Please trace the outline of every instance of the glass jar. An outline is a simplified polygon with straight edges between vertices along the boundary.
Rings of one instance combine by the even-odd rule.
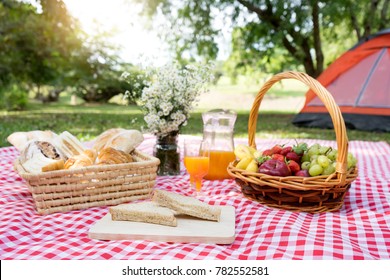
[[[180,151],[178,143],[178,139],[179,131],[174,131],[169,134],[164,136],[157,136],[156,143],[153,150],[153,155],[160,160],[160,164],[157,171],[157,175],[163,176],[170,175],[180,175]]]
[[[218,180],[231,178],[227,171],[227,167],[229,163],[235,160],[234,149],[234,127],[237,116],[237,113],[231,110],[215,109],[202,114],[203,124],[203,140],[208,141],[210,145],[210,166],[208,174],[204,178],[208,180]]]

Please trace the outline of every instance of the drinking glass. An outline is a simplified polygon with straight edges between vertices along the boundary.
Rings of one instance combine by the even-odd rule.
[[[205,141],[189,140],[186,139],[184,142],[184,164],[190,176],[190,181],[191,185],[196,191],[197,196],[201,192],[202,184],[202,180],[204,176],[208,173],[209,169],[210,147],[209,143]]]

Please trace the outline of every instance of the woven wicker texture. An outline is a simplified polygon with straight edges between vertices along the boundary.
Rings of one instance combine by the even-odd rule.
[[[235,168],[237,161],[230,163],[228,167],[228,172],[236,181],[241,187],[243,194],[248,197],[265,205],[276,208],[294,211],[301,211],[315,213],[319,212],[336,211],[342,207],[345,196],[351,184],[357,178],[357,168],[347,169],[348,139],[345,124],[339,108],[335,102],[331,94],[316,80],[304,73],[290,71],[277,74],[265,83],[258,93],[254,101],[250,114],[248,124],[248,145],[256,148],[255,138],[259,108],[265,94],[274,84],[284,79],[295,79],[303,83],[312,89],[324,104],[330,114],[334,127],[338,152],[336,170],[333,174],[324,176],[304,177],[291,176],[285,177],[272,176],[260,173],[255,173]]]
[[[38,213],[44,215],[56,212],[64,212],[75,210],[86,209],[92,207],[114,205],[136,200],[149,198],[151,191],[155,184],[157,167],[160,163],[158,159],[135,150],[132,155],[134,162],[122,164],[104,165],[96,165],[78,169],[53,171],[36,174],[27,173],[17,159],[13,165],[19,174],[28,184],[29,189],[32,194],[36,208]]]

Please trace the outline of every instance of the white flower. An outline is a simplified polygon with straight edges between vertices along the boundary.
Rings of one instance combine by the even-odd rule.
[[[141,82],[146,86],[143,88],[139,103],[145,113],[144,119],[150,132],[163,136],[173,131],[178,131],[181,127],[186,125],[191,111],[198,101],[200,94],[207,92],[207,85],[214,77],[210,74],[212,65],[205,65],[201,66],[193,65],[189,65],[184,68],[180,68],[178,63],[174,62],[158,68],[147,68],[143,69],[147,80]],[[137,82],[134,87],[141,86]],[[141,77],[137,77],[139,81]]]

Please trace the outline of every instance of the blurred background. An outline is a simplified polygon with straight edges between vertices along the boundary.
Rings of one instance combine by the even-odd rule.
[[[41,129],[71,130],[81,138],[87,140],[98,134],[101,130],[111,126],[143,126],[141,113],[136,106],[140,93],[133,85],[144,64],[161,65],[175,59],[181,64],[215,62],[214,74],[215,78],[208,94],[202,97],[197,108],[199,112],[216,106],[234,109],[243,114],[242,127],[237,130],[239,135],[245,135],[245,119],[258,90],[265,80],[275,73],[287,70],[303,71],[316,78],[341,54],[369,35],[385,28],[390,19],[389,0],[346,0],[330,1],[308,0],[287,1],[281,0],[258,0],[254,1],[234,0],[144,0],[82,0],[0,0],[0,112],[1,146],[7,145],[4,137],[16,130],[29,130],[33,127]],[[271,90],[261,107],[268,111],[277,111],[286,118],[280,123],[289,122],[285,114],[293,114],[299,111],[304,102],[305,87],[293,81],[280,83]],[[318,137],[322,132],[312,135],[305,129],[297,137]],[[130,73],[133,81],[125,81],[121,76],[125,71]],[[126,100],[122,98],[125,91],[131,91],[131,98]],[[194,126],[201,125],[194,113]]]

